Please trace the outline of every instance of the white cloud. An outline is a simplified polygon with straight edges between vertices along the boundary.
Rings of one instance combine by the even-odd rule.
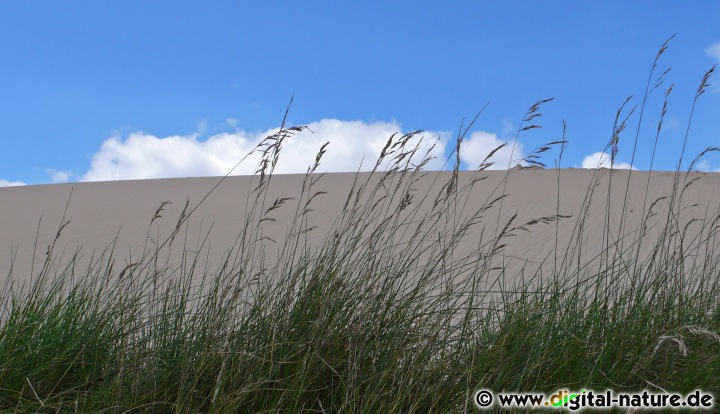
[[[676,117],[669,116],[665,121],[663,125],[663,129],[664,128],[672,130],[678,130],[682,125],[681,121]]]
[[[503,144],[507,144],[494,154],[487,162],[495,162],[489,169],[507,169],[508,166],[513,167],[524,156],[522,143],[517,142],[513,151],[513,141],[505,141],[498,138],[496,134],[482,131],[475,131],[461,144],[460,153],[460,160],[469,168],[477,168],[491,151]]]
[[[501,121],[503,132],[503,136],[507,137],[510,136],[514,136],[517,132],[517,126],[513,124],[512,120],[510,118],[506,118]]]
[[[711,45],[706,48],[705,53],[709,56],[715,58],[720,63],[720,42],[716,43]],[[720,93],[720,85],[715,83],[710,86],[712,93]]]
[[[266,137],[278,131],[272,130],[253,133],[240,130],[233,133],[225,133],[214,135],[203,141],[198,140],[198,135],[158,137],[140,132],[133,133],[125,138],[116,135],[106,140],[92,159],[90,170],[82,176],[82,181],[98,181],[109,180],[224,175],[249,153]],[[309,129],[284,141],[275,173],[304,173],[313,162],[321,146],[326,142],[331,142],[317,172],[356,171],[364,157],[363,170],[370,170],[388,139],[393,133],[402,132],[400,125],[396,122],[382,122],[342,121],[334,119],[325,119],[308,125]],[[444,161],[445,148],[449,136],[449,132],[426,132],[415,138],[424,137],[420,150],[413,160],[417,163],[439,136],[439,141],[431,153],[436,158],[425,167],[429,169],[440,169]],[[232,174],[253,174],[256,170],[260,155],[256,152],[242,163]]]
[[[581,167],[589,169],[600,168],[610,168],[611,164],[610,155],[604,152],[597,152],[587,156],[583,159]],[[614,169],[631,169],[631,164],[624,162],[616,162],[613,166]],[[634,166],[632,169],[636,169]]]
[[[201,135],[205,133],[207,130],[208,125],[206,120],[202,120],[197,122],[196,131],[196,133]]]
[[[706,159],[702,159],[697,165],[696,167],[698,171],[707,172],[711,171],[711,168],[709,163]]]
[[[48,175],[50,175],[52,183],[65,183],[69,181],[74,175],[71,171],[63,170],[47,169],[46,171]]]
[[[9,181],[1,179],[0,180],[0,187],[18,186],[22,186],[26,185],[26,183],[17,181]]]
[[[720,42],[718,42],[706,48],[705,53],[709,56],[713,57],[719,61],[720,63]]]
[[[703,159],[698,163],[697,163],[695,168],[699,171],[704,172],[720,172],[720,168],[713,168],[707,159]]]

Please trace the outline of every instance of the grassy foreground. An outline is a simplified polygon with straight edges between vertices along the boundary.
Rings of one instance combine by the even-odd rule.
[[[302,129],[284,127],[257,147],[263,156],[248,203],[246,225],[219,271],[210,272],[201,265],[201,252],[176,267],[161,264],[177,243],[173,237],[126,267],[108,251],[82,272],[70,261],[62,268],[51,266],[53,249],[31,285],[20,288],[8,282],[0,294],[0,412],[160,412],[310,412],[327,413],[474,412],[474,390],[553,392],[560,388],[587,388],[634,392],[642,390],[687,392],[698,389],[720,395],[720,254],[715,237],[720,217],[701,217],[702,236],[688,248],[682,242],[688,219],[681,217],[683,191],[692,183],[678,165],[675,184],[667,199],[648,200],[642,216],[647,219],[659,205],[665,205],[668,219],[656,240],[639,228],[633,241],[611,236],[589,275],[589,263],[561,262],[550,275],[508,287],[495,297],[483,288],[493,273],[493,259],[519,226],[513,223],[485,223],[480,216],[488,209],[502,209],[503,191],[480,206],[464,205],[492,158],[478,168],[476,179],[464,184],[458,179],[459,157],[449,180],[435,193],[419,194],[414,185],[423,175],[426,161],[411,165],[409,156],[418,152],[417,133],[391,137],[376,165],[376,179],[356,182],[324,243],[306,249],[307,212],[326,195],[315,189],[322,175],[312,174],[322,160],[325,146],[308,170],[301,198],[271,200],[266,197],[284,141]],[[278,209],[295,210],[277,262],[267,263],[262,253],[263,224],[275,219]],[[456,258],[453,247],[484,229],[485,239],[474,256]],[[524,224],[525,228],[567,219],[582,223],[584,210],[570,217],[555,215]],[[618,139],[627,122],[620,111],[609,148],[614,163]],[[529,109],[519,130],[534,129],[543,100]],[[538,149],[523,161],[540,164],[538,155],[553,146],[564,150],[565,138]],[[651,73],[645,98],[663,82]],[[179,234],[193,212],[184,211],[173,235]],[[699,251],[705,256],[701,266],[687,265]],[[705,91],[711,70],[703,79],[695,100]],[[649,244],[652,253],[646,257],[637,253]],[[585,209],[595,202],[589,189]]]

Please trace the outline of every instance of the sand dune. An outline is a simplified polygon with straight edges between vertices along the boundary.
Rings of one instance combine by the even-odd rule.
[[[506,268],[505,277],[514,277],[524,270],[526,277],[541,268],[548,272],[564,263],[586,263],[621,234],[626,235],[621,244],[627,249],[638,235],[650,204],[660,197],[671,196],[675,174],[671,172],[630,172],[626,170],[526,169],[511,172],[489,171],[478,173],[480,179],[463,199],[462,212],[466,215],[506,192],[508,196],[483,213],[482,221],[463,240],[454,253],[457,257],[472,256],[485,241],[498,232],[513,215],[518,214],[510,228],[538,218],[559,215],[572,216],[559,221],[530,225],[527,230],[517,229],[503,241],[506,245],[494,260]],[[144,250],[153,251],[158,240],[164,243],[175,228],[187,201],[191,211],[221,179],[216,177],[61,184],[0,188],[0,276],[11,274],[17,281],[28,280],[42,267],[46,254],[56,235],[64,214],[67,222],[54,248],[58,269],[77,253],[79,267],[85,266],[108,246],[113,246],[117,266],[137,260]],[[210,270],[217,268],[245,225],[244,220],[252,188],[257,184],[258,177],[227,177],[197,208],[175,239],[170,264],[181,260],[182,245],[189,254],[202,249],[203,260]],[[720,211],[720,173],[693,173],[680,176],[680,187],[697,178],[684,192],[680,217],[683,223],[698,219],[689,226],[683,244],[690,247],[700,242],[697,235],[714,234],[709,228]],[[307,233],[307,244],[316,246],[326,237],[343,207],[354,180],[379,180],[381,174],[334,173],[319,177],[314,190],[327,192],[313,201],[307,224],[318,227]],[[271,263],[278,254],[297,208],[296,200],[273,212],[274,221],[262,223],[266,258]],[[429,172],[413,185],[414,205],[420,205],[419,212],[429,211],[434,198],[451,176],[452,172]],[[272,177],[265,207],[279,197],[299,197],[304,175],[277,175]],[[649,246],[667,219],[668,200],[661,200],[654,207],[656,214],[647,220]],[[459,188],[474,178],[473,172],[460,172]],[[156,220],[150,221],[164,201],[169,202]],[[581,214],[592,188],[591,208]],[[714,237],[705,242],[715,243]]]

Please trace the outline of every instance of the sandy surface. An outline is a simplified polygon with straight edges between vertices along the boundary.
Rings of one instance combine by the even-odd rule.
[[[660,197],[672,195],[673,172],[633,172],[628,183],[629,171],[566,169],[526,169],[510,172],[495,171],[478,173],[481,178],[462,200],[463,214],[476,210],[505,191],[507,197],[484,213],[482,222],[471,230],[456,249],[458,257],[471,254],[491,235],[496,234],[516,212],[515,226],[534,219],[557,214],[573,216],[560,221],[533,225],[526,231],[518,229],[502,241],[507,245],[496,259],[506,264],[507,275],[531,274],[541,267],[548,271],[562,263],[585,263],[609,243],[615,242],[620,234],[626,235],[624,246],[629,246],[638,233],[650,204]],[[164,243],[175,228],[187,200],[191,211],[221,179],[213,177],[61,184],[0,188],[0,276],[6,279],[12,268],[12,278],[23,281],[37,274],[65,216],[67,223],[54,247],[55,265],[59,269],[74,255],[78,255],[78,268],[88,263],[108,246],[113,246],[113,253],[118,267],[138,259],[143,251],[153,251],[157,240]],[[175,239],[173,249],[190,253],[201,250],[208,269],[216,268],[243,228],[251,190],[257,183],[258,177],[229,177],[212,192],[192,214]],[[683,241],[688,247],[697,242],[702,227],[706,233],[720,210],[720,173],[695,173],[680,177],[680,190],[690,179],[699,178],[682,195],[681,227],[694,218]],[[309,245],[320,243],[341,211],[356,177],[354,173],[326,174],[318,180],[313,191],[327,191],[312,202],[312,212],[307,213],[308,223],[318,227],[307,233]],[[272,219],[262,224],[267,261],[274,260],[296,212],[297,201],[293,200],[272,212]],[[435,197],[451,176],[450,172],[430,172],[413,185],[414,206],[428,194],[419,212],[429,210]],[[304,175],[277,175],[271,181],[265,209],[278,197],[299,197]],[[647,220],[649,242],[660,233],[656,230],[667,221],[667,199],[655,205],[656,215]],[[472,172],[461,172],[459,186],[469,183],[474,176]],[[165,205],[160,218],[151,221],[157,209],[165,201],[173,203]],[[592,188],[591,208],[582,213]],[[169,258],[171,262],[181,259],[176,253]],[[359,174],[360,182],[369,178],[368,174]],[[608,225],[613,236],[608,240]],[[376,208],[390,208],[382,203]],[[379,181],[379,174],[370,180]],[[608,196],[608,184],[613,187]]]

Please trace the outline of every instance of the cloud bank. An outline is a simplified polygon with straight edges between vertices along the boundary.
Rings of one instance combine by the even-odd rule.
[[[202,141],[198,135],[159,137],[141,132],[135,132],[126,137],[114,136],[104,141],[99,151],[93,155],[90,169],[80,177],[80,181],[92,181],[225,175],[242,159],[252,152],[264,138],[278,131],[278,128],[265,131],[249,132],[240,130],[214,135]],[[284,142],[275,173],[304,173],[313,162],[321,146],[327,142],[331,142],[317,172],[343,172],[371,169],[391,134],[405,132],[397,122],[382,122],[342,121],[335,119],[324,119],[308,125],[309,130],[297,134]],[[427,165],[426,169],[441,169],[445,160],[445,154],[450,132],[429,131],[416,136],[414,143],[420,142],[420,151],[411,161],[418,163],[427,150],[435,158]],[[254,174],[261,154],[255,152],[234,170],[233,174]],[[64,174],[57,174],[53,179],[69,178]]]

